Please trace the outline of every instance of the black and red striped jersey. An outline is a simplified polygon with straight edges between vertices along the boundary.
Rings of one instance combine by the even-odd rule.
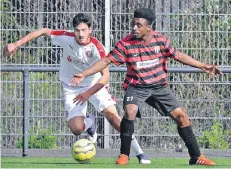
[[[155,31],[152,32],[152,37],[149,42],[145,42],[138,40],[134,38],[132,33],[128,35],[117,43],[114,49],[107,56],[114,64],[119,65],[124,63],[127,67],[127,72],[126,77],[123,84],[123,88],[126,89],[129,85],[152,86],[160,84],[167,84],[167,78],[168,74],[167,67],[167,61],[168,57],[170,57],[177,60],[178,59],[175,53],[175,49],[171,46],[170,42],[167,37]]]

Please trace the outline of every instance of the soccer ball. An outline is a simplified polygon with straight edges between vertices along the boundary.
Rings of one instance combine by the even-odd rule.
[[[80,163],[87,163],[89,162],[95,157],[96,153],[96,149],[93,143],[90,141],[86,139],[81,139],[77,141],[76,141],[72,147],[72,155],[74,159],[75,160]]]

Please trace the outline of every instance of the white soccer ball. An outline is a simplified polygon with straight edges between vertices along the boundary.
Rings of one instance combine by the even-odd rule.
[[[89,162],[95,157],[96,153],[96,149],[94,145],[90,140],[85,139],[81,139],[77,141],[76,141],[72,147],[72,155],[74,159],[75,160],[80,163],[87,163]]]

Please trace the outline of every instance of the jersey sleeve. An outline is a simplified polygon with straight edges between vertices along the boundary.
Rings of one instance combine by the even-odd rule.
[[[69,36],[74,37],[74,33],[65,31],[63,30],[52,30],[51,35],[51,41],[53,45],[57,45],[63,47],[63,46],[67,40],[68,35]]]
[[[178,56],[176,55],[176,51],[174,47],[172,46],[168,38],[166,40],[166,47],[168,52],[168,56],[176,60],[178,60]]]
[[[118,66],[126,62],[126,55],[124,47],[121,41],[117,42],[117,43],[113,50],[109,52],[109,54],[107,56],[114,64]]]
[[[91,41],[95,46],[97,50],[97,54],[98,54],[100,59],[106,56],[108,52],[107,51],[103,44],[98,40],[97,39],[92,37],[91,40]]]

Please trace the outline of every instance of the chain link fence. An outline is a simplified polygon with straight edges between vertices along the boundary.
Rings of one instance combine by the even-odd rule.
[[[230,68],[231,62],[231,0],[200,0],[196,1],[164,0],[159,1],[151,0],[115,0],[111,1],[103,0],[59,0],[55,1],[45,0],[1,0],[1,37],[3,46],[9,43],[14,42],[28,33],[39,28],[46,27],[54,29],[63,29],[72,30],[72,18],[79,12],[89,13],[92,18],[93,35],[107,46],[106,42],[111,42],[108,48],[112,49],[116,42],[131,31],[131,20],[134,9],[141,7],[149,7],[156,11],[156,22],[153,26],[156,30],[169,37],[173,46],[199,60],[211,64],[216,64],[223,68]],[[202,73],[181,73],[176,71],[169,74],[169,84],[172,90],[187,109],[191,118],[194,130],[202,149],[215,151],[222,148],[227,154],[231,147],[231,73],[226,73],[216,79]],[[48,149],[63,150],[69,155],[69,150],[74,141],[87,135],[76,137],[70,132],[65,117],[62,90],[56,71],[46,72],[30,71],[29,76],[29,132],[29,155],[33,149]],[[22,148],[23,124],[23,105],[24,97],[22,72],[1,71],[1,146],[3,155],[9,151],[20,154],[20,148]],[[177,133],[175,124],[170,118],[161,116],[153,109],[144,105],[143,118],[135,121],[135,133],[142,148],[155,152],[176,151],[180,145],[185,146]],[[52,46],[49,39],[41,37],[24,45],[16,52],[14,57],[1,57],[1,65],[12,68],[21,66],[38,67],[58,67],[62,50],[57,46]],[[119,133],[109,126],[109,133],[105,133],[105,125],[104,118],[101,113],[95,111],[93,107],[89,105],[89,112],[95,113],[97,117],[98,131],[99,135],[97,149],[118,149],[120,145]],[[124,72],[111,72],[110,91],[119,102],[117,106],[120,115],[123,115],[122,103],[123,93],[121,86],[124,78]],[[170,59],[168,67],[183,67],[183,65]],[[104,143],[107,136],[108,144]],[[43,144],[46,141],[48,145]]]

